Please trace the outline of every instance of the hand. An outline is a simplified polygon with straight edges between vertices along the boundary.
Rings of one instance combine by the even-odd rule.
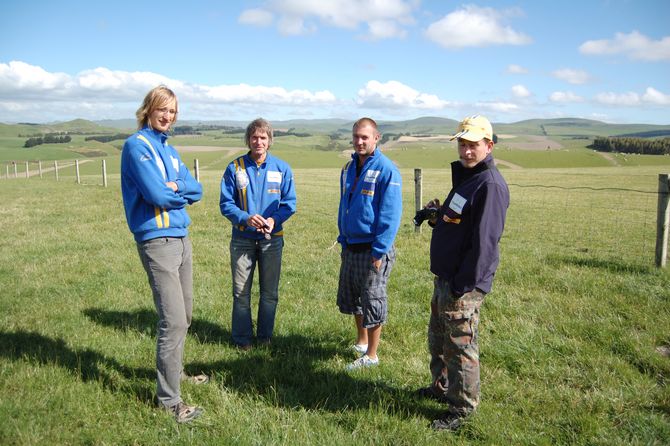
[[[178,190],[178,186],[176,182],[170,181],[165,183],[167,184],[166,185],[171,188],[174,192],[177,192]]]
[[[436,198],[433,199],[424,206],[426,208],[435,208],[439,209],[441,207],[440,202],[440,200]]]
[[[251,227],[253,227],[257,229],[257,231],[261,231],[267,224],[267,222],[262,216],[258,214],[253,215],[247,219],[247,225]]]
[[[377,272],[379,272],[381,267],[382,260],[381,259],[377,259],[373,257],[372,258],[372,263],[374,266]]]
[[[275,225],[275,220],[271,217],[265,220],[266,222],[265,226],[262,228],[262,232],[264,232],[267,234],[271,234],[273,230]]]

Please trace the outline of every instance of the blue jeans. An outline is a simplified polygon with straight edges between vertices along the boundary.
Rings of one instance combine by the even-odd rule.
[[[278,300],[278,290],[281,268],[282,253],[284,242],[283,237],[274,236],[269,240],[258,240],[232,236],[230,244],[233,295],[232,324],[232,338],[235,345],[245,346],[251,344],[253,336],[253,330],[250,300],[254,271],[257,262],[259,270],[260,296],[257,321],[257,337],[259,341],[269,341],[272,337]]]

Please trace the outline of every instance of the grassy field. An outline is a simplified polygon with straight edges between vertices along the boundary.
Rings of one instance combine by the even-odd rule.
[[[218,211],[218,186],[224,161],[207,160],[217,168],[203,171],[204,199],[191,208],[195,269],[194,321],[187,340],[185,363],[188,372],[207,372],[214,379],[206,386],[183,385],[184,398],[206,407],[205,417],[192,425],[180,426],[153,406],[156,317],[145,275],[123,215],[117,174],[110,177],[110,187],[102,189],[97,171],[77,185],[69,177],[57,184],[52,177],[0,181],[5,192],[0,220],[4,233],[0,263],[0,414],[0,444],[369,444],[594,445],[667,444],[670,440],[670,360],[656,349],[670,345],[670,274],[653,266],[658,167],[607,167],[572,169],[504,169],[513,199],[501,247],[502,259],[494,287],[484,304],[481,323],[482,405],[474,418],[457,434],[433,433],[427,426],[443,409],[439,404],[415,398],[411,392],[429,381],[426,335],[432,284],[428,266],[429,229],[413,232],[413,166],[403,164],[404,192],[403,222],[396,241],[398,260],[389,285],[390,307],[380,349],[380,367],[350,374],[343,367],[354,358],[349,349],[354,333],[352,320],[338,313],[335,304],[340,249],[332,246],[336,236],[337,177],[343,159],[324,154],[326,168],[295,167],[299,212],[286,224],[286,241],[275,342],[271,348],[240,352],[230,345],[231,290],[229,256],[230,225]],[[447,169],[424,169],[424,198],[445,197],[451,180]],[[304,151],[276,147],[290,161],[302,158]]]

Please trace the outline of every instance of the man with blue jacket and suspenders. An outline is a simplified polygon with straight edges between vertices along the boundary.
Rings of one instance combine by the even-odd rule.
[[[230,243],[231,266],[233,289],[232,340],[235,345],[243,350],[251,349],[253,340],[253,327],[250,301],[253,276],[256,264],[259,268],[260,297],[258,311],[256,341],[262,345],[269,345],[273,332],[278,301],[278,291],[284,242],[282,225],[296,212],[296,197],[292,171],[288,164],[268,152],[274,138],[270,122],[260,118],[248,124],[245,134],[245,142],[250,151],[229,164],[221,180],[220,207],[221,213],[232,222],[232,235]]]

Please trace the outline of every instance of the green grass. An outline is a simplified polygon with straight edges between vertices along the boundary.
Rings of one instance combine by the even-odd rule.
[[[99,176],[84,177],[84,186],[48,178],[28,180],[0,180],[4,191],[0,269],[0,414],[0,444],[408,444],[463,444],[594,445],[667,444],[670,437],[670,360],[656,353],[656,347],[670,344],[670,274],[653,267],[657,176],[657,167],[504,170],[513,198],[501,244],[502,259],[494,287],[483,306],[481,327],[482,403],[476,416],[457,434],[434,433],[427,426],[443,409],[439,404],[414,398],[411,392],[429,381],[426,333],[432,284],[428,266],[429,229],[414,233],[412,169],[404,168],[404,214],[397,241],[398,260],[389,285],[390,307],[380,349],[381,366],[361,373],[346,373],[342,367],[354,358],[348,349],[354,334],[352,319],[339,314],[335,305],[340,248],[335,248],[338,168],[295,168],[299,212],[286,224],[286,240],[274,347],[240,353],[229,344],[231,304],[229,252],[230,225],[218,212],[219,170],[203,170],[204,200],[190,208],[195,267],[195,318],[187,340],[185,364],[188,371],[211,373],[213,380],[208,386],[183,385],[184,397],[206,407],[203,420],[184,427],[153,407],[156,316],[146,278],[124,218],[117,175],[112,177],[108,188],[98,187]],[[446,169],[424,169],[424,198],[445,196],[451,175]]]

